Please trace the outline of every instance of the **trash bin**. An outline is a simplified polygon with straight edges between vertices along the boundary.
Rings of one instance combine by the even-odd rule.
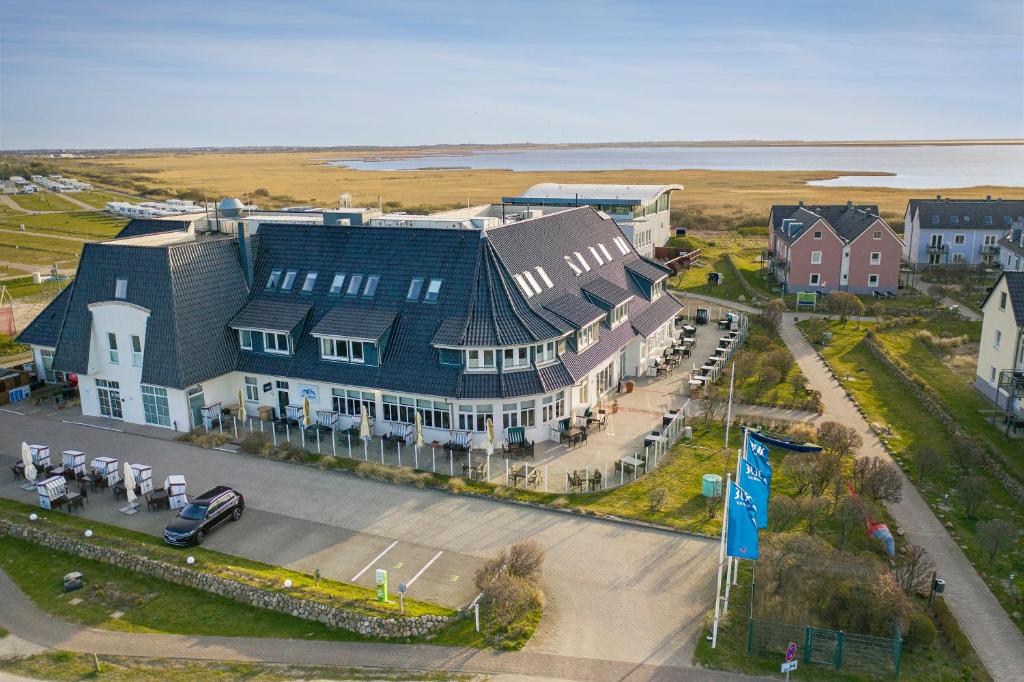
[[[65,593],[81,589],[83,585],[83,574],[80,572],[72,572],[65,575],[63,579],[63,590]]]
[[[260,421],[267,422],[272,421],[273,417],[273,407],[269,406],[259,406],[258,413]]]

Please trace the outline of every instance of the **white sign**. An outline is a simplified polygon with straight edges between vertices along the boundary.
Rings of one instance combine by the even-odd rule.
[[[798,665],[798,660],[793,660],[791,661],[783,662],[781,665],[781,673],[788,673],[797,669]]]

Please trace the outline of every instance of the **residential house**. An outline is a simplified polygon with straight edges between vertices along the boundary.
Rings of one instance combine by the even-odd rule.
[[[906,262],[930,266],[959,265],[997,265],[1000,259],[1000,240],[1012,229],[1014,222],[1024,223],[1024,200],[1005,200],[988,196],[984,199],[950,199],[936,195],[935,199],[911,199],[908,203],[904,219],[904,246],[903,257]]]
[[[1014,223],[1014,227],[1008,232],[1003,237],[998,243],[999,249],[999,263],[1002,270],[1007,271],[1024,271],[1024,223]]]
[[[569,207],[588,205],[612,217],[623,231],[628,239],[643,257],[653,258],[655,246],[663,246],[671,236],[670,220],[671,192],[684,190],[682,185],[630,185],[541,183],[531,187],[518,196],[502,198],[503,203],[530,208],[539,209],[544,213]]]
[[[976,388],[1000,407],[1013,412],[1019,417],[1024,416],[1024,338],[1024,272],[1009,271],[1001,273],[994,286],[982,304],[984,316],[980,341],[975,383]]]
[[[859,206],[853,204],[812,206],[801,203],[797,205],[776,205],[772,207],[769,220],[769,246],[767,254],[770,276],[788,292],[817,292],[848,291],[852,293],[895,292],[898,287],[902,243],[899,237],[878,214],[878,207],[874,205]]]
[[[204,406],[235,404],[241,390],[250,416],[267,406],[280,415],[309,399],[313,411],[336,415],[345,427],[364,411],[375,421],[374,433],[389,433],[394,423],[411,424],[419,411],[428,440],[448,441],[451,429],[470,432],[478,448],[483,445],[488,418],[500,429],[523,425],[530,440],[547,440],[555,423],[583,407],[598,404],[623,376],[639,375],[671,342],[672,323],[681,306],[663,287],[670,271],[637,253],[616,223],[587,206],[483,229],[352,226],[262,223],[256,235],[174,230],[86,245],[76,281],[21,336],[44,363],[44,352],[52,353],[51,371],[78,373],[84,413],[184,430],[202,422]]]

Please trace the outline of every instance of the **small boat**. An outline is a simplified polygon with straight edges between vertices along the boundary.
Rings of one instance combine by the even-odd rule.
[[[751,434],[755,435],[759,440],[767,445],[798,452],[822,452],[822,447],[813,443],[801,443],[791,438],[754,429],[750,429]]]

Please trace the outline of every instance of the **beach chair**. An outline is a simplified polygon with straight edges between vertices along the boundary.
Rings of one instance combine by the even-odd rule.
[[[534,442],[527,440],[525,432],[525,427],[511,427],[506,430],[506,440],[502,447],[504,457],[510,457],[517,456],[534,458]]]
[[[557,438],[560,444],[569,440],[570,436],[570,418],[564,418],[557,421],[554,426],[551,427],[551,431],[553,438]]]
[[[472,432],[453,430],[449,432],[450,436],[449,442],[445,446],[446,451],[450,457],[457,453],[467,453],[470,451],[472,442]]]

